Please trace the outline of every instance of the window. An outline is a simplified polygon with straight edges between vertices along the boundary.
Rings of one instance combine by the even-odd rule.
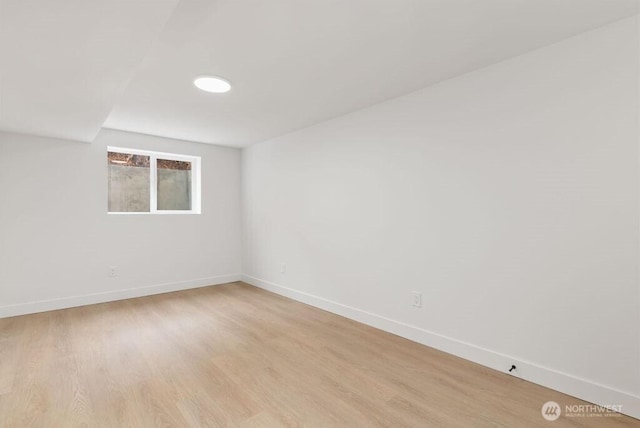
[[[108,147],[107,162],[108,166],[108,213],[150,213],[154,214],[179,213],[200,214],[200,157],[173,154],[112,147]]]

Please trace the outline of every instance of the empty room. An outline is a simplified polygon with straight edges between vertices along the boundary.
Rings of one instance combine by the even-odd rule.
[[[623,0],[0,0],[0,428],[135,427],[640,427],[640,1]]]

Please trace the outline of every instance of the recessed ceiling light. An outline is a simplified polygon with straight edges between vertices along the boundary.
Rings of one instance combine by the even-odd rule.
[[[223,93],[228,92],[231,88],[230,83],[226,80],[219,77],[211,76],[202,76],[195,79],[194,83],[196,87],[204,91],[214,93]]]

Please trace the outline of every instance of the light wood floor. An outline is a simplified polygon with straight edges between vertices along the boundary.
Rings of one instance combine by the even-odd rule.
[[[552,423],[544,420],[540,412],[542,403],[552,400],[564,405],[583,403],[576,399],[497,372],[346,319],[240,283],[226,285],[0,320],[0,427],[120,427],[193,426],[273,427],[284,426],[384,427],[585,426],[639,426],[639,421],[624,416],[597,420],[563,418]]]

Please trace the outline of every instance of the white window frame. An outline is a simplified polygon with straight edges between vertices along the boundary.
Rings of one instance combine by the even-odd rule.
[[[107,210],[108,214],[121,215],[178,214],[201,214],[201,157],[162,152],[135,149],[119,147],[107,146],[107,152],[114,152],[137,155],[149,156],[150,160],[150,212],[111,212]],[[191,163],[191,210],[157,210],[157,159],[181,161]]]

